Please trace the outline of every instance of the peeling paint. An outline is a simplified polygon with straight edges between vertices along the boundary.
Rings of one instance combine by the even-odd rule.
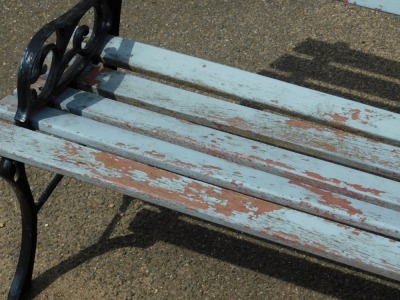
[[[312,192],[313,193],[320,196],[320,200],[318,202],[329,207],[340,209],[345,211],[351,216],[357,214],[362,214],[362,211],[353,207],[351,204],[351,202],[345,199],[341,198],[333,193],[325,190],[302,183],[292,180],[290,180],[289,184],[293,184],[301,187]]]
[[[246,120],[240,117],[234,117],[226,120],[226,121],[230,126],[238,128],[247,127],[248,125]]]
[[[145,151],[144,153],[151,156],[156,158],[163,159],[166,157],[165,155],[157,152],[158,151],[153,150],[151,151]]]
[[[88,86],[92,87],[96,87],[100,85],[101,84],[101,80],[97,79],[98,76],[103,73],[109,72],[112,70],[111,69],[103,67],[99,68],[95,67],[91,67],[89,71],[85,72],[83,78],[83,82],[87,84]]]
[[[208,169],[218,170],[222,170],[222,168],[216,166],[210,165],[204,165],[201,167]]]
[[[77,145],[69,142],[65,142],[65,149],[69,155],[74,156],[78,155],[78,154],[81,149],[81,148],[74,145]]]
[[[359,120],[361,111],[358,109],[354,109],[350,110],[352,114],[351,115],[352,120]]]
[[[331,182],[339,186],[342,185],[353,188],[353,189],[358,191],[361,192],[369,193],[378,196],[385,192],[372,188],[370,188],[364,187],[358,184],[352,184],[341,181],[335,178],[326,178],[316,173],[308,171],[304,173],[308,176],[323,182]]]
[[[254,160],[261,161],[267,164],[267,165],[271,165],[282,168],[289,170],[295,170],[295,168],[285,163],[276,161],[269,159],[262,158],[254,155],[251,155],[247,157],[252,160]]]
[[[331,114],[327,114],[323,115],[326,116],[330,117],[333,120],[340,123],[344,123],[348,121],[349,118],[343,116],[337,113],[333,113]]]
[[[181,160],[175,160],[174,163],[180,166],[191,169],[197,169],[197,166],[193,164],[186,162],[185,162]]]

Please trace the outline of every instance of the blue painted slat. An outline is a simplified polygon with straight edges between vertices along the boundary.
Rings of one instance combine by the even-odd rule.
[[[400,4],[399,0],[341,0],[344,2],[366,7],[369,8],[375,9],[394,14],[399,15],[400,15]]]
[[[82,76],[78,83],[81,88],[90,90],[108,95],[129,103],[174,116],[206,126],[241,135],[285,148],[301,152],[371,172],[395,178],[400,179],[400,148],[354,134],[294,118],[255,109],[194,93],[124,73],[96,67],[91,67]],[[398,123],[400,128],[400,119]]]
[[[396,145],[400,145],[400,130],[399,132],[400,115],[381,109],[291,84],[256,74],[201,59],[133,41],[126,40],[118,37],[110,37],[108,42],[105,46],[102,54],[106,62],[128,69],[141,70],[158,74],[204,87],[208,90],[215,90],[255,104],[261,104],[271,108],[312,119],[329,123],[337,127],[354,130],[383,139]]]
[[[50,171],[74,177],[81,180],[116,190],[125,194],[239,230],[266,239],[382,275],[400,281],[400,242],[398,241],[316,217],[268,202],[220,188],[185,177],[151,167],[122,158],[36,132],[31,131],[0,121],[0,156],[7,157],[40,167]]]

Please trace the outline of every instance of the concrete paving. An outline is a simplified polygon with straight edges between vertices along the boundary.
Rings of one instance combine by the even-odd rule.
[[[39,215],[39,240],[32,288],[26,298],[45,299],[392,299],[400,299],[400,284],[264,241],[259,240],[132,199],[119,194],[66,178]],[[124,2],[121,35],[132,39],[207,59],[396,111],[400,111],[400,92],[398,76],[400,72],[400,46],[399,39],[400,17],[357,7],[330,0],[302,0],[190,1],[166,0],[154,1],[137,0]],[[19,58],[27,42],[37,29],[73,5],[76,0],[18,0],[12,1],[0,0],[1,17],[0,52],[0,96],[4,97],[15,88]],[[0,299],[5,297],[14,271],[19,245],[19,212],[15,198],[5,183],[0,181]],[[33,168],[28,168],[35,194],[39,193],[44,181],[50,179],[50,174]]]

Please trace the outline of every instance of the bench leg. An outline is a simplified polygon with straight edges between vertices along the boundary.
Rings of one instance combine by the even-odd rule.
[[[4,178],[12,187],[17,197],[20,206],[22,221],[22,235],[21,248],[17,267],[9,293],[8,299],[20,299],[23,292],[29,288],[31,282],[35,255],[37,235],[37,211],[29,184],[26,175],[24,164],[8,159],[2,157],[0,164],[0,176]]]

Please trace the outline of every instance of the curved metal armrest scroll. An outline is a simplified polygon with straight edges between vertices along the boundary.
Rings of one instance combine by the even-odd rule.
[[[112,28],[119,19],[121,0],[82,0],[66,13],[46,25],[37,32],[28,45],[21,59],[18,76],[18,108],[15,118],[16,124],[27,127],[31,114],[38,109],[52,102],[57,95],[69,85],[89,62],[97,58],[101,47],[110,31],[118,32],[118,29]],[[80,22],[92,8],[94,12],[94,18],[93,29],[86,25],[80,25]],[[38,89],[32,86],[45,74],[44,81]],[[49,67],[45,62],[46,58],[52,58]],[[55,36],[55,42],[50,42],[51,36]],[[113,17],[113,13],[119,14]]]

